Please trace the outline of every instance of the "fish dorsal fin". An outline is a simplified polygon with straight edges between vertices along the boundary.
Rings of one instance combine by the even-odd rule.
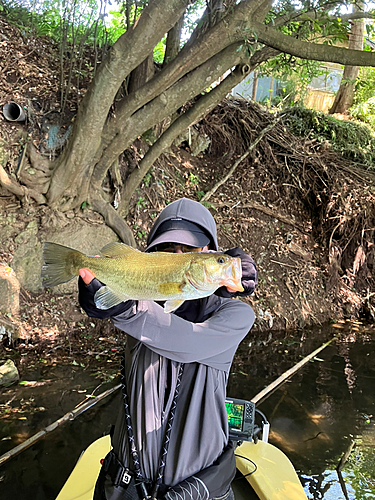
[[[124,257],[139,251],[125,244],[121,243],[114,242],[106,245],[100,251],[103,256],[110,258],[115,258]]]

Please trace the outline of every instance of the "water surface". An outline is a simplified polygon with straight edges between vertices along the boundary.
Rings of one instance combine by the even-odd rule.
[[[265,333],[249,336],[238,351],[227,390],[233,397],[250,398],[279,375],[338,332],[342,334],[340,339],[327,347],[285,384],[258,406],[267,416],[271,423],[270,441],[286,453],[299,473],[302,484],[309,499],[327,499],[335,500],[375,498],[375,334],[372,328],[364,330],[360,325],[346,323],[341,330],[328,326],[292,335],[284,333]],[[341,459],[354,441],[353,450],[339,475],[336,469]]]
[[[294,464],[309,499],[345,500],[375,499],[375,334],[371,328],[365,329],[359,325],[348,323],[340,330],[331,326],[297,332],[293,334],[282,332],[250,332],[239,348],[230,375],[228,392],[232,397],[250,399],[284,372],[338,332],[342,334],[341,340],[330,345],[286,383],[259,405],[259,409],[266,414],[271,423],[270,441],[284,451]],[[116,394],[52,433],[4,465],[0,467],[0,484],[1,498],[37,500],[54,500],[83,450],[95,439],[108,432],[116,417],[121,395]],[[78,366],[58,366],[24,374],[25,380],[51,380],[40,387],[13,387],[2,391],[0,398],[1,410],[0,427],[0,455],[15,446],[69,411],[99,385],[94,370],[90,372]],[[336,467],[353,440],[354,448],[343,468],[341,484]],[[7,417],[4,408],[17,408],[21,405],[24,411]],[[110,385],[104,385],[96,389],[97,394],[107,389]]]

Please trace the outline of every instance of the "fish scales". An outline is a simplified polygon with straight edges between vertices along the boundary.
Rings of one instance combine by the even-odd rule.
[[[50,287],[66,282],[78,275],[80,269],[87,268],[105,285],[97,291],[94,298],[96,306],[101,309],[107,309],[129,299],[138,300],[151,300],[166,301],[164,307],[165,312],[171,312],[181,305],[183,301],[208,296],[221,286],[229,286],[235,290],[243,291],[241,283],[241,262],[239,258],[234,258],[219,252],[173,254],[175,253],[143,253],[124,244],[116,243],[109,244],[101,250],[103,257],[97,257],[87,256],[76,250],[58,244],[46,242],[44,246],[43,253],[44,263],[41,274],[44,286]]]
[[[121,290],[126,296],[130,297],[134,296],[152,300],[162,300],[166,298],[164,294],[160,292],[160,284],[171,283],[182,283],[187,269],[191,262],[191,254],[179,254],[177,259],[172,258],[178,254],[169,254],[167,259],[165,253],[161,253],[145,254],[139,253],[139,255],[120,258],[118,259],[101,259],[91,258],[84,262],[84,266],[92,271],[100,281],[104,282],[108,286],[117,290]],[[124,282],[123,275],[127,276]],[[179,297],[183,292],[179,291]]]

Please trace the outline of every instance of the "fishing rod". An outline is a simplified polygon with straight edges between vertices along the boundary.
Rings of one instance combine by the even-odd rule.
[[[102,400],[119,389],[121,385],[120,383],[95,397],[89,399],[89,401],[80,403],[75,409],[69,412],[28,439],[19,445],[0,456],[0,466],[9,460],[34,444],[48,434],[68,421],[71,421]]]

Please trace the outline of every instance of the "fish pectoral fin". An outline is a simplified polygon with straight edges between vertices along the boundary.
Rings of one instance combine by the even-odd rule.
[[[118,294],[108,287],[104,286],[98,290],[95,294],[94,299],[95,304],[98,309],[105,310],[110,308],[119,304],[125,300],[128,300],[122,295]]]
[[[170,295],[171,296],[176,294],[180,294],[183,290],[185,283],[170,282],[164,282],[166,283],[161,283],[158,288],[158,291],[162,294],[166,296]]]
[[[184,301],[184,300],[179,299],[176,299],[172,300],[167,300],[164,304],[164,312],[166,313],[170,313],[180,307]]]
[[[139,252],[138,250],[131,247],[127,245],[122,243],[115,242],[106,245],[100,251],[103,256],[110,258],[117,258],[127,256],[129,256],[129,254],[134,254],[135,252]]]

